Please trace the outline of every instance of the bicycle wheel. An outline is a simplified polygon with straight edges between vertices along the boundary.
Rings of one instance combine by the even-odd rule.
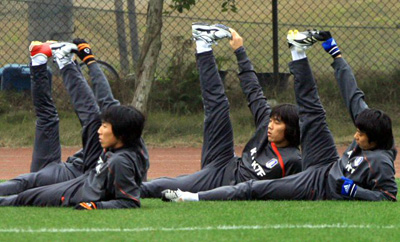
[[[121,81],[118,73],[111,65],[104,61],[98,60],[96,60],[97,63],[105,75],[111,86],[112,84],[113,83]],[[86,80],[90,81],[89,69],[86,64],[82,62],[82,63],[79,64],[81,69],[82,73]]]

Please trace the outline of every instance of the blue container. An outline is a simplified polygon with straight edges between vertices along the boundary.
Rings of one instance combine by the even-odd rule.
[[[31,90],[31,86],[30,69],[29,65],[19,64],[8,64],[3,67],[2,67],[0,72],[1,78],[1,90],[11,90],[22,91]],[[49,77],[50,77],[51,80],[51,70],[47,67]]]

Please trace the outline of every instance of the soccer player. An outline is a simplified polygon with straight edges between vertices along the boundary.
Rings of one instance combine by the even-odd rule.
[[[96,103],[91,102],[94,98],[92,91],[88,85],[75,81],[67,71],[63,71],[63,81],[77,115],[82,126],[82,137],[83,149],[79,151],[74,155],[68,158],[66,163],[61,161],[61,149],[59,137],[59,120],[58,113],[52,99],[51,90],[51,80],[47,74],[47,59],[53,56],[62,70],[70,59],[62,56],[67,55],[71,55],[72,50],[77,51],[77,45],[69,43],[58,43],[50,42],[42,43],[34,40],[29,47],[31,58],[32,97],[37,119],[36,124],[35,139],[31,165],[31,173],[21,175],[15,178],[0,184],[0,195],[6,195],[17,194],[30,188],[52,184],[72,179],[77,177],[89,170],[93,169],[96,165],[97,160],[102,151],[101,145],[98,140],[97,130],[101,124],[100,120],[97,118],[99,114],[99,108]]]
[[[231,200],[352,200],[359,200],[378,201],[385,200],[396,201],[397,187],[395,176],[394,161],[397,153],[394,144],[391,121],[387,114],[380,110],[370,109],[364,101],[364,94],[357,86],[355,78],[350,67],[344,59],[335,41],[329,31],[309,31],[305,32],[289,31],[288,40],[293,59],[289,66],[295,78],[295,95],[299,107],[301,135],[302,158],[306,169],[300,173],[279,179],[258,181],[252,180],[232,186],[227,186],[204,192],[194,193],[171,190],[163,191],[163,199],[167,201]],[[340,91],[353,119],[356,129],[353,142],[339,159],[332,136],[326,122],[325,112],[321,104],[314,79],[306,55],[305,50],[318,41],[324,41],[322,46],[334,59],[333,66]]]
[[[94,96],[79,70],[72,58],[73,44],[64,44],[54,55],[63,76],[64,82],[77,89],[70,92],[77,96],[82,105],[82,111],[87,107],[97,107],[97,112],[83,112],[84,116],[91,117],[92,123],[99,123],[96,130],[98,134],[92,134],[103,150],[96,159],[96,166],[77,178],[56,184],[29,189],[16,195],[0,198],[0,206],[74,206],[78,209],[98,209],[140,207],[140,192],[139,187],[146,174],[148,166],[147,154],[143,149],[141,136],[144,125],[144,117],[139,111],[132,107],[116,105],[111,104],[116,104],[112,97],[101,99],[107,107],[100,115]],[[110,94],[108,83],[93,83],[100,89]],[[86,42],[82,40],[76,40],[85,43],[78,43],[78,48],[89,48]],[[105,93],[97,92],[100,97]],[[95,63],[87,63],[89,67]],[[88,49],[85,53],[92,52]]]
[[[101,124],[98,118],[99,111],[103,111],[112,106],[121,104],[113,96],[108,81],[96,61],[88,43],[82,39],[75,39],[73,44],[69,43],[33,42],[30,47],[32,62],[31,66],[32,80],[32,96],[37,118],[34,150],[30,173],[21,175],[15,178],[0,184],[0,195],[6,195],[17,194],[31,188],[52,184],[72,179],[77,177],[92,169],[96,166],[98,158],[102,151],[99,141],[97,131]],[[47,75],[46,71],[47,59],[52,56],[70,55],[73,50],[88,66],[93,86],[93,94],[87,84],[73,81],[75,77],[69,78],[68,69],[63,74],[65,86],[70,94],[72,102],[83,128],[82,137],[84,149],[79,151],[74,155],[68,158],[66,163],[61,162],[61,151],[59,138],[58,115],[51,97],[51,81]],[[141,148],[146,161],[146,172],[149,166],[147,149],[141,138]],[[61,68],[69,63],[69,58],[55,58]],[[90,104],[94,94],[99,104]],[[146,173],[142,179],[146,179]],[[61,62],[66,60],[66,64]]]
[[[281,104],[271,109],[264,95],[252,65],[243,46],[243,40],[237,32],[223,25],[210,25],[202,23],[193,23],[192,28],[192,33],[196,43],[196,56],[200,77],[200,81],[205,114],[204,125],[204,136],[201,163],[201,170],[195,173],[175,178],[160,178],[141,184],[141,197],[161,198],[161,192],[167,188],[176,189],[181,189],[193,192],[202,191],[226,185],[231,185],[252,179],[259,180],[280,178],[294,174],[302,170],[299,148],[300,133],[297,106],[290,104]],[[240,83],[255,121],[256,132],[244,148],[242,157],[235,156],[234,149],[232,125],[229,116],[229,104],[217,67],[211,46],[218,39],[229,38],[238,62]]]

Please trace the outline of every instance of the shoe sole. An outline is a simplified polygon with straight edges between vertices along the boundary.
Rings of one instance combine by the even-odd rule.
[[[206,25],[199,23],[197,24],[193,24],[192,27],[192,33],[194,37],[199,37],[203,35],[204,35],[214,40],[217,40],[225,38],[232,38],[232,36],[230,32],[228,27],[225,26],[225,28],[221,26],[210,25]],[[219,37],[214,35],[216,34],[210,35],[211,30],[216,32],[219,31],[225,32],[228,36],[224,37]]]

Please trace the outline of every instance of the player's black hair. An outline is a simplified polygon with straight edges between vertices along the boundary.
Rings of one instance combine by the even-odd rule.
[[[371,109],[365,109],[358,115],[355,121],[355,125],[359,130],[367,135],[369,143],[374,142],[378,145],[374,148],[380,149],[384,149],[388,150],[392,148],[394,144],[393,137],[392,127],[392,123],[390,117],[381,110]]]
[[[145,122],[145,117],[140,111],[135,108],[131,106],[117,105],[119,106],[112,106],[105,110],[101,115],[102,122],[110,123],[112,126],[112,131],[115,136],[123,142],[124,146],[133,146],[139,143],[141,137]]]
[[[296,146],[296,147],[300,145],[300,133],[299,120],[298,109],[296,105],[290,104],[280,104],[274,107],[273,106],[270,117],[278,118],[285,123],[286,127],[284,135],[285,135],[285,139],[288,141],[290,146]]]

